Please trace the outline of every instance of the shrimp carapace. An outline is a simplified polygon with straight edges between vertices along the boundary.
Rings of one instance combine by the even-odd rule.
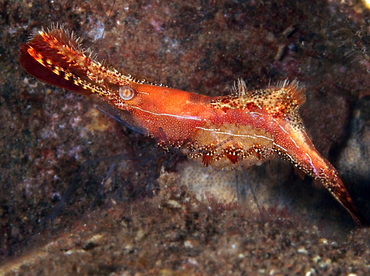
[[[78,41],[61,29],[55,28],[49,31],[41,31],[27,43],[21,45],[21,64],[26,71],[43,81],[85,95],[93,95],[116,109],[124,115],[122,120],[132,127],[156,139],[163,148],[170,146],[179,148],[191,158],[195,159],[207,166],[212,166],[223,169],[232,168],[239,164],[246,167],[261,163],[278,155],[289,160],[297,167],[321,183],[343,207],[347,210],[359,226],[366,222],[358,213],[352,202],[351,198],[333,166],[318,153],[305,131],[298,109],[305,100],[303,89],[294,81],[290,83],[286,82],[260,90],[248,91],[243,81],[239,79],[236,94],[228,96],[212,97],[156,85],[137,80],[129,75],[124,75],[97,62],[82,50]]]

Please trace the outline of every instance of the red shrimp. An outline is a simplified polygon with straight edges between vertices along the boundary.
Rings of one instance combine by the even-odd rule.
[[[94,96],[106,102],[117,109],[126,124],[143,133],[157,139],[159,144],[165,149],[169,146],[180,148],[182,152],[205,165],[225,169],[241,164],[245,167],[261,163],[278,155],[290,161],[298,168],[321,183],[329,192],[348,212],[359,226],[364,225],[365,221],[354,206],[352,200],[336,170],[315,148],[305,131],[298,109],[305,100],[304,92],[295,80],[290,83],[286,82],[257,91],[247,91],[244,81],[239,79],[235,95],[212,97],[156,85],[137,80],[129,75],[123,75],[116,70],[109,68],[94,60],[82,50],[77,40],[62,29],[56,28],[49,31],[41,31],[27,43],[20,46],[21,52],[20,63],[26,71],[42,81],[88,96]]]

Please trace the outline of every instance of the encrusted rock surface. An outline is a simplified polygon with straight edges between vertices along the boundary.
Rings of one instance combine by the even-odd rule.
[[[0,2],[0,21],[2,28],[0,47],[0,126],[0,184],[0,275],[70,275],[78,273],[84,275],[225,275],[256,274],[285,275],[290,274],[369,275],[369,229],[356,229],[347,213],[322,189],[316,189],[308,177],[302,180],[289,163],[277,160],[233,174],[204,169],[181,157],[175,158],[167,172],[161,168],[168,158],[152,159],[154,141],[126,128],[95,109],[93,100],[43,84],[23,71],[18,62],[19,44],[26,41],[32,32],[58,24],[84,38],[84,47],[89,48],[102,60],[134,76],[181,89],[211,95],[229,94],[236,79],[243,78],[251,89],[265,88],[269,83],[297,79],[306,89],[307,100],[300,110],[308,132],[319,151],[337,167],[361,212],[369,218],[370,175],[368,130],[369,118],[367,110],[369,90],[368,18],[370,13],[360,2],[348,1],[206,1],[114,1],[104,4],[99,1],[76,3],[72,1],[5,1]],[[101,186],[113,159],[86,164],[66,205],[54,221],[53,229],[41,221],[51,214],[84,162],[117,154],[124,154],[106,185]],[[130,160],[141,153],[146,163],[139,168]],[[119,196],[115,191],[125,183]],[[213,182],[220,188],[211,190]],[[130,175],[132,182],[124,183]]]

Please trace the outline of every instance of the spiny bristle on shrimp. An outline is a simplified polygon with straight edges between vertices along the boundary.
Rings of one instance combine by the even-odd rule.
[[[165,149],[169,146],[178,148],[190,157],[207,166],[225,169],[241,164],[246,167],[261,163],[278,155],[290,161],[298,168],[321,183],[330,193],[348,212],[359,226],[366,223],[357,211],[347,190],[334,167],[320,155],[306,133],[298,109],[305,100],[304,92],[295,80],[290,83],[286,81],[278,85],[255,91],[248,91],[244,82],[239,79],[235,95],[212,97],[156,85],[137,80],[129,75],[124,75],[115,70],[102,65],[83,51],[75,39],[62,29],[55,28],[49,31],[41,31],[26,44],[22,44],[20,62],[26,71],[42,81],[85,95],[92,95],[114,107],[123,116],[122,120],[129,126],[158,140],[158,144]]]

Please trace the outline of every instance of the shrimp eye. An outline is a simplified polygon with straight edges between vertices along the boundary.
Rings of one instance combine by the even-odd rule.
[[[130,100],[134,97],[135,93],[135,90],[132,88],[128,86],[121,86],[119,89],[119,96],[124,100]]]

